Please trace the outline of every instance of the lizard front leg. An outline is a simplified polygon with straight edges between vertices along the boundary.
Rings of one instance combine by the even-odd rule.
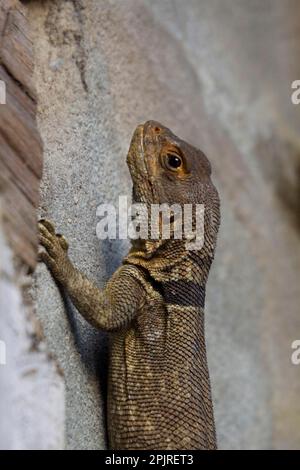
[[[39,221],[39,231],[40,243],[46,249],[40,255],[41,260],[44,261],[56,281],[65,288],[72,302],[85,319],[90,323],[97,328],[109,331],[116,330],[126,326],[132,320],[143,303],[145,295],[144,289],[137,275],[137,268],[129,265],[120,267],[114,274],[103,290],[100,290],[95,284],[90,281],[73,265],[68,255],[68,244],[65,238],[61,235],[55,233],[55,229],[52,223],[46,220]]]

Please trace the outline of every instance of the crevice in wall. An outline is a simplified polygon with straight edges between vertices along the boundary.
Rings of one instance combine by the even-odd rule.
[[[68,46],[73,47],[71,54],[78,70],[83,88],[85,92],[88,92],[88,87],[86,77],[86,69],[87,55],[84,46],[84,21],[83,12],[85,8],[83,4],[82,0],[67,0],[63,3],[58,0],[54,0],[49,6],[48,14],[45,23],[45,30],[52,45],[56,47]]]

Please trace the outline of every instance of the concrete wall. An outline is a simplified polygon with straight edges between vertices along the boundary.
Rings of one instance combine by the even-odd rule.
[[[216,258],[208,284],[206,313],[209,362],[211,373],[219,447],[227,449],[262,448],[295,448],[300,446],[300,376],[298,368],[290,363],[291,342],[300,336],[299,291],[300,251],[298,218],[300,146],[299,136],[300,108],[290,104],[291,82],[300,77],[299,63],[300,41],[298,25],[299,5],[298,1],[197,0],[123,0],[53,1],[29,2],[27,7],[35,43],[35,80],[39,102],[38,124],[44,143],[44,172],[41,213],[54,220],[58,229],[70,240],[70,255],[77,265],[102,286],[119,264],[128,247],[126,242],[99,243],[95,234],[97,204],[116,201],[120,194],[130,194],[131,186],[125,158],[132,132],[137,124],[149,119],[156,119],[204,150],[212,162],[215,182],[222,198],[222,224]],[[66,390],[66,448],[98,449],[105,446],[104,419],[106,338],[83,322],[72,308],[64,305],[63,299],[45,268],[41,266],[37,269],[35,294],[38,315],[42,323],[50,350],[55,354],[64,373]]]

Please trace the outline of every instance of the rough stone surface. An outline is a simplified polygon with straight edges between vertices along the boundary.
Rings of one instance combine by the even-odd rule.
[[[117,266],[126,251],[127,243],[118,241],[100,244],[95,235],[97,204],[117,200],[119,194],[130,194],[130,181],[124,160],[132,132],[137,123],[150,119],[161,121],[177,134],[202,148],[210,158],[214,169],[214,178],[222,197],[222,224],[215,264],[209,279],[206,308],[208,353],[212,382],[219,447],[228,449],[261,448],[295,448],[300,446],[300,377],[298,368],[290,363],[291,342],[300,336],[300,297],[299,282],[300,264],[299,221],[300,108],[291,104],[291,82],[300,77],[299,2],[275,0],[254,1],[242,0],[163,0],[127,0],[49,1],[29,2],[28,7],[36,48],[35,80],[39,101],[39,128],[44,141],[45,163],[41,213],[53,219],[70,241],[72,260],[101,286]],[[66,392],[67,448],[101,448],[105,445],[103,399],[105,352],[105,338],[82,321],[76,312],[64,307],[61,296],[45,268],[41,266],[36,275],[37,306],[50,349],[55,353],[65,374]]]
[[[65,417],[64,402],[64,380],[56,364],[47,351],[46,344],[42,337],[40,328],[35,319],[31,307],[24,302],[22,293],[24,281],[20,275],[16,275],[12,262],[11,252],[8,246],[0,224],[0,338],[1,342],[0,373],[0,449],[10,450],[47,449],[58,449],[64,447],[64,421]]]

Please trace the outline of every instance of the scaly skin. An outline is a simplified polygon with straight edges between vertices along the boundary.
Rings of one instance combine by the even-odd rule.
[[[68,246],[65,238],[55,233],[54,225],[44,219],[39,223],[40,241],[45,249],[41,256],[55,278],[67,291],[73,303],[86,320],[96,327],[110,332],[111,340],[108,393],[108,423],[109,445],[112,449],[149,450],[216,449],[216,439],[204,334],[204,310],[205,287],[215,248],[220,216],[218,194],[210,179],[211,170],[209,162],[203,153],[177,137],[159,123],[150,120],[137,128],[133,136],[127,159],[133,182],[133,202],[145,202],[150,210],[152,203],[205,204],[204,229],[204,245],[198,251],[186,249],[186,240],[162,240],[161,229],[157,240],[133,240],[131,250],[121,266],[108,282],[104,290],[100,290],[74,267],[67,254]],[[180,165],[175,169],[171,154],[179,158]]]

